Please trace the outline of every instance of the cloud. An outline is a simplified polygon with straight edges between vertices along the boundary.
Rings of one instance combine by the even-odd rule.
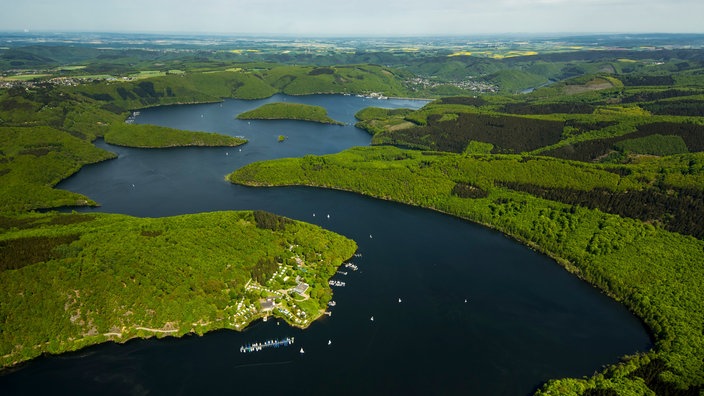
[[[541,0],[354,0],[199,0],[195,2],[188,0],[21,0],[5,6],[0,14],[0,26],[6,30],[21,30],[27,27],[39,30],[73,30],[159,32],[197,32],[271,34],[340,35],[398,35],[453,34],[459,35],[484,33],[543,32],[704,32],[700,16],[704,14],[704,3],[700,0]]]

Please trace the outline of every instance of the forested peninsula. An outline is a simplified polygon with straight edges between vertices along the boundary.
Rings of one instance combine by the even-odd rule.
[[[106,214],[25,214],[0,216],[0,299],[0,316],[3,320],[0,335],[0,365],[10,366],[45,353],[59,353],[106,341],[123,342],[136,337],[179,336],[225,328],[241,330],[254,320],[270,314],[295,326],[304,328],[322,314],[332,294],[327,282],[344,260],[351,258],[357,247],[353,241],[315,226],[287,219],[265,212],[217,212],[152,219]],[[275,302],[276,308],[271,311],[262,310],[261,303],[268,298]],[[300,283],[309,286],[303,293],[293,291]]]
[[[327,112],[324,107],[293,103],[268,103],[256,109],[242,113],[237,116],[238,119],[255,120],[275,120],[279,119],[290,120],[298,120],[316,122],[325,124],[344,125],[341,123],[327,116]]]

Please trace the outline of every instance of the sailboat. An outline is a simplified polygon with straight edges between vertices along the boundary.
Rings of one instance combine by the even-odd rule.
[[[328,340],[328,345],[331,345],[332,341],[331,343],[331,340]]]
[[[303,348],[301,348],[300,351],[301,354],[304,354],[305,353]]]

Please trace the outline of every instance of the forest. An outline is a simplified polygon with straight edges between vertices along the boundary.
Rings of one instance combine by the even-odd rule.
[[[263,105],[256,109],[238,114],[237,119],[256,119],[269,120],[282,119],[308,121],[329,124],[341,125],[341,123],[329,117],[326,109],[320,106],[316,106],[292,103],[269,103]]]
[[[135,337],[196,334],[223,328],[240,329],[261,316],[256,309],[260,295],[245,291],[245,284],[253,278],[264,282],[294,254],[307,262],[315,262],[304,275],[313,284],[327,285],[327,279],[315,279],[316,274],[330,274],[356,251],[356,245],[353,241],[317,227],[263,212],[217,212],[152,219],[144,219],[121,215],[95,214],[88,215],[59,213],[3,215],[0,219],[0,282],[2,330],[0,334],[0,365],[10,366],[45,353],[59,353],[106,341],[124,342]],[[326,299],[308,301],[317,315],[330,299],[329,293]],[[295,252],[288,250],[289,245],[297,245]]]

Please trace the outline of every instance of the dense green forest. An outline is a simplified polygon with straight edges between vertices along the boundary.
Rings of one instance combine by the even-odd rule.
[[[256,119],[271,120],[280,119],[297,120],[317,122],[327,124],[335,124],[340,125],[343,124],[329,117],[326,109],[320,106],[315,106],[303,104],[291,103],[269,103],[263,105],[256,109],[238,114],[237,119]]]
[[[104,136],[104,141],[110,144],[133,147],[148,148],[158,148],[192,146],[237,146],[246,143],[245,139],[215,133],[199,132],[191,132],[164,127],[151,125],[137,125],[133,124],[119,123],[111,126]]]
[[[249,165],[230,174],[230,181],[251,185],[306,185],[341,189],[433,209],[493,227],[555,258],[567,269],[622,302],[647,324],[655,339],[654,350],[628,358],[587,379],[552,379],[537,394],[613,395],[618,394],[696,395],[704,393],[704,204],[704,51],[692,49],[575,50],[563,47],[532,51],[497,44],[495,48],[461,50],[440,46],[417,51],[376,49],[314,51],[291,49],[212,50],[114,49],[34,45],[0,50],[0,214],[0,353],[3,367],[48,352],[56,353],[107,340],[123,341],[135,336],[176,335],[225,327],[239,329],[258,317],[258,299],[273,296],[285,304],[299,304],[308,318],[283,318],[296,327],[308,324],[331,297],[326,282],[338,264],[354,252],[354,243],[326,231],[265,212],[213,213],[150,220],[117,215],[41,214],[31,210],[97,204],[86,197],[52,187],[87,164],[115,158],[91,143],[99,137],[112,144],[141,147],[243,144],[234,137],[125,123],[133,110],[153,106],[221,101],[225,98],[260,99],[279,93],[294,95],[325,93],[438,98],[420,110],[368,108],[357,113],[358,126],[370,132],[374,148],[355,148],[333,156],[308,156]],[[324,264],[305,269],[311,290],[305,302],[275,292],[293,286],[275,274],[294,274],[299,265],[295,259],[324,259]]]
[[[25,214],[0,216],[0,291],[2,303],[0,307],[0,365],[6,366],[35,357],[45,352],[58,353],[109,340],[123,342],[134,337],[180,335],[224,328],[240,329],[261,316],[258,307],[261,294],[246,289],[245,285],[271,263],[274,269],[299,267],[294,257],[307,264],[305,272],[290,270],[314,286],[305,305],[310,321],[321,315],[330,297],[327,281],[343,261],[353,255],[357,245],[352,241],[315,226],[281,218],[272,214],[245,212],[219,212],[154,219],[143,219],[120,215],[94,214]],[[260,283],[265,283],[272,274],[268,273]]]

